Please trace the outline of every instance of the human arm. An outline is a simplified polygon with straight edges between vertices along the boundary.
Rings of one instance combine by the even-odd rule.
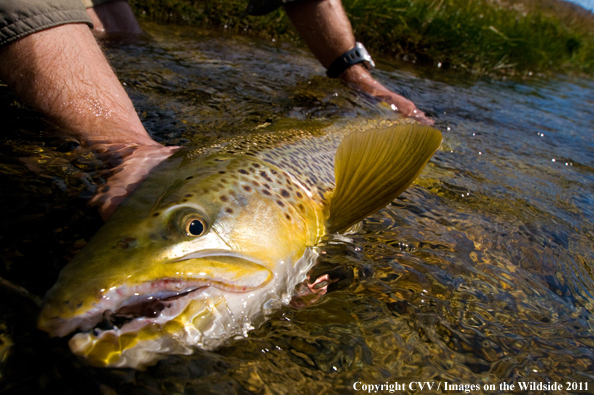
[[[334,60],[355,46],[356,41],[349,21],[340,0],[304,0],[285,4],[284,7],[293,24],[312,52],[327,70]],[[422,111],[418,110],[413,102],[391,91],[374,79],[366,68],[361,64],[357,64],[344,71],[340,76],[342,80],[355,86],[365,92],[396,107],[396,110],[405,116],[415,119],[422,123],[433,124],[432,120],[426,117]]]
[[[94,200],[98,205],[103,217],[108,217],[125,195],[144,178],[153,167],[172,153],[172,149],[161,145],[151,139],[140,121],[131,101],[105,58],[87,25],[83,24],[65,24],[28,35],[0,48],[0,78],[7,83],[21,101],[39,111],[52,121],[64,135],[73,137],[79,141],[83,147],[123,160],[122,171],[108,180],[108,191]],[[127,163],[135,165],[126,167]]]

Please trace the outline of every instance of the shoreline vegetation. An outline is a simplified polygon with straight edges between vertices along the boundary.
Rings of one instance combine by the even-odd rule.
[[[594,75],[594,14],[575,4],[560,0],[342,0],[357,38],[373,53],[384,57],[450,69],[459,69],[478,74],[528,76],[536,75],[569,74]],[[264,16],[244,16],[248,0],[129,0],[138,18],[156,22],[219,27],[231,32],[296,41],[299,37],[282,9]]]

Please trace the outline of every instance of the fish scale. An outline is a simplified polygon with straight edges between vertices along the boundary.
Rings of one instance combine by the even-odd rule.
[[[187,160],[191,160],[205,154],[212,154],[216,152],[221,155],[241,155],[252,156],[266,162],[276,171],[290,174],[293,180],[298,180],[304,190],[316,195],[315,199],[325,200],[324,193],[332,191],[335,185],[334,174],[334,154],[345,135],[352,132],[352,129],[335,129],[328,130],[321,127],[313,130],[295,129],[270,132],[247,136],[238,137],[220,142],[209,148],[191,151],[187,156]],[[266,174],[271,178],[270,182],[282,183],[283,179],[274,174]]]

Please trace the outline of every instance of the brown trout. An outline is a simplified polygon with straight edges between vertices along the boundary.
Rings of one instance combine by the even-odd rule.
[[[143,368],[171,353],[190,354],[195,346],[212,350],[231,337],[244,336],[269,314],[291,300],[296,284],[303,281],[316,256],[315,246],[325,234],[343,231],[385,206],[410,185],[441,144],[441,132],[430,127],[409,123],[382,122],[310,127],[306,129],[262,130],[257,134],[225,140],[206,148],[178,152],[163,163],[127,198],[88,244],[61,272],[55,285],[46,295],[37,326],[53,336],[64,336],[77,331],[68,343],[73,352],[88,359],[92,365]]]

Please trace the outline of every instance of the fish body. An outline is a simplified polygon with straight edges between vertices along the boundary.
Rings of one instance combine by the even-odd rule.
[[[153,172],[120,207],[89,243],[62,271],[56,284],[47,294],[38,325],[53,336],[64,336],[78,330],[69,342],[71,349],[95,365],[142,368],[171,353],[191,353],[194,346],[213,349],[232,336],[243,335],[292,298],[295,285],[304,279],[316,256],[315,245],[326,233],[342,231],[388,203],[414,180],[441,142],[441,134],[435,129],[415,124],[363,124],[357,125],[317,125],[306,128],[286,127],[222,141],[209,147],[176,153]]]

